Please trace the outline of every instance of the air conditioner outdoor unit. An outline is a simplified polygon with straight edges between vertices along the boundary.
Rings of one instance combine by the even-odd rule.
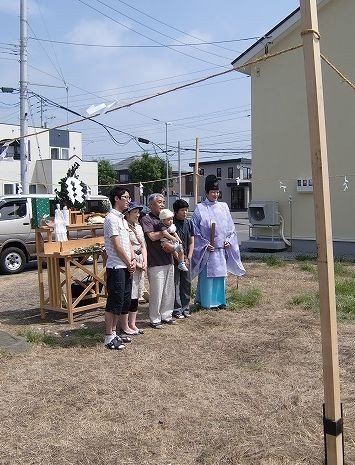
[[[275,226],[280,224],[279,205],[278,201],[251,201],[248,207],[248,211],[249,221],[251,225],[262,226],[262,225],[269,226]]]

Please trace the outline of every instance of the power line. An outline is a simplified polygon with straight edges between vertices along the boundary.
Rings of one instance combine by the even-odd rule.
[[[65,45],[80,46],[90,47],[107,48],[154,48],[175,47],[183,47],[203,45],[211,45],[223,43],[227,43],[259,39],[261,37],[254,37],[239,39],[235,39],[219,41],[203,41],[196,43],[185,43],[173,44],[151,45],[118,45],[100,44],[86,43],[65,41],[45,39],[44,38],[34,37],[29,36],[29,39],[36,41],[53,43]],[[235,52],[238,53],[238,51]]]
[[[145,84],[148,84],[154,82],[154,83],[175,78],[189,75],[194,74],[208,72],[216,69],[218,67],[209,67],[211,68],[206,68],[201,70],[170,76],[163,78],[145,81],[144,81],[140,83],[136,83],[123,86],[101,90],[93,91],[97,93],[98,94],[93,94],[91,95],[96,95],[99,97],[98,93],[112,91],[119,89],[121,89],[138,86]],[[82,94],[73,94],[72,97],[79,97],[88,93],[90,92],[86,91]],[[171,83],[167,83],[167,85],[171,85]],[[181,81],[184,82],[186,81]]]
[[[176,41],[181,44],[185,46],[186,44],[178,39],[177,39],[159,31],[127,15],[107,4],[101,0],[96,0],[97,2],[118,13],[127,18],[148,29],[156,33],[168,38]],[[197,47],[194,45],[190,45],[192,49],[193,48],[201,52],[216,56],[219,58],[227,59],[228,61],[228,58],[206,50],[202,50]]]
[[[237,71],[246,66],[247,65],[243,65],[243,67],[232,68],[213,74],[204,77],[189,83],[177,87],[171,88],[159,93],[155,94],[127,103],[116,106],[106,110],[106,114],[110,113],[136,105],[158,97],[172,93],[211,79],[221,76],[228,73]],[[262,56],[254,60],[248,62],[247,64],[250,65],[271,59],[291,51],[294,51],[302,47],[302,43],[277,52]],[[92,117],[82,117],[78,120],[70,121],[65,124],[61,124],[51,128],[44,129],[38,134],[42,133],[47,132],[52,129],[58,129],[63,127],[71,125],[76,124],[92,119]],[[30,136],[31,134],[27,135]]]
[[[200,40],[200,38],[168,24],[136,8],[126,2],[122,0],[117,0],[121,3],[149,18],[172,29],[185,35],[191,37],[195,39]],[[215,45],[219,48],[225,49],[230,51],[235,52],[234,50],[224,47],[217,45]],[[254,40],[257,38],[249,38],[247,39],[239,39],[242,40]]]
[[[86,3],[85,1],[81,0],[76,0],[83,4],[107,18],[125,28],[151,41],[160,45],[164,45],[167,49],[172,50],[177,53],[179,53],[190,58],[220,67],[221,68],[226,68],[226,66],[219,65],[215,63],[212,63],[204,59],[193,56],[181,51],[182,50],[177,50],[172,47],[165,45],[158,41],[138,31],[137,31],[123,23],[113,18],[96,8]]]

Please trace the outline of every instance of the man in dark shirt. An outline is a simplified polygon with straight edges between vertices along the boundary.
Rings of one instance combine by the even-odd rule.
[[[162,329],[162,323],[167,323],[172,324],[176,322],[172,317],[174,305],[174,294],[172,290],[174,287],[174,267],[172,254],[165,252],[160,241],[164,235],[159,229],[160,221],[159,214],[165,205],[164,195],[156,193],[149,196],[148,201],[150,213],[142,218],[141,224],[145,235],[147,246],[147,260],[148,268],[147,273],[150,287],[149,306],[149,313],[150,323],[153,328]]]
[[[180,270],[177,263],[175,263],[174,277],[175,285],[175,298],[173,316],[179,319],[190,317],[189,304],[190,306],[191,286],[190,263],[194,247],[194,235],[192,223],[187,217],[188,209],[188,203],[182,199],[178,199],[173,203],[174,217],[174,223],[177,229],[177,233],[181,240],[184,252],[184,257],[185,263],[189,271],[185,272]]]

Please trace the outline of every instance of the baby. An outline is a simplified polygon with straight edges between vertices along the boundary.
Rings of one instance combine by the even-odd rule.
[[[180,239],[176,232],[176,227],[173,223],[173,212],[168,209],[164,209],[160,211],[159,217],[161,222],[158,229],[163,233],[163,238],[161,239],[161,243],[169,252],[173,254],[175,258],[178,262],[178,268],[183,271],[189,271],[184,261],[184,253],[182,244]]]

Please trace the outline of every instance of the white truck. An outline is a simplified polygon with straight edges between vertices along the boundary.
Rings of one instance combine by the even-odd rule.
[[[35,234],[32,225],[32,198],[48,198],[50,201],[51,215],[54,216],[55,202],[55,195],[49,194],[30,194],[28,195],[12,195],[0,196],[0,271],[5,274],[13,274],[22,272],[27,262],[36,258]],[[108,211],[110,207],[109,199],[101,195],[87,197],[85,210],[88,212],[103,213]]]

